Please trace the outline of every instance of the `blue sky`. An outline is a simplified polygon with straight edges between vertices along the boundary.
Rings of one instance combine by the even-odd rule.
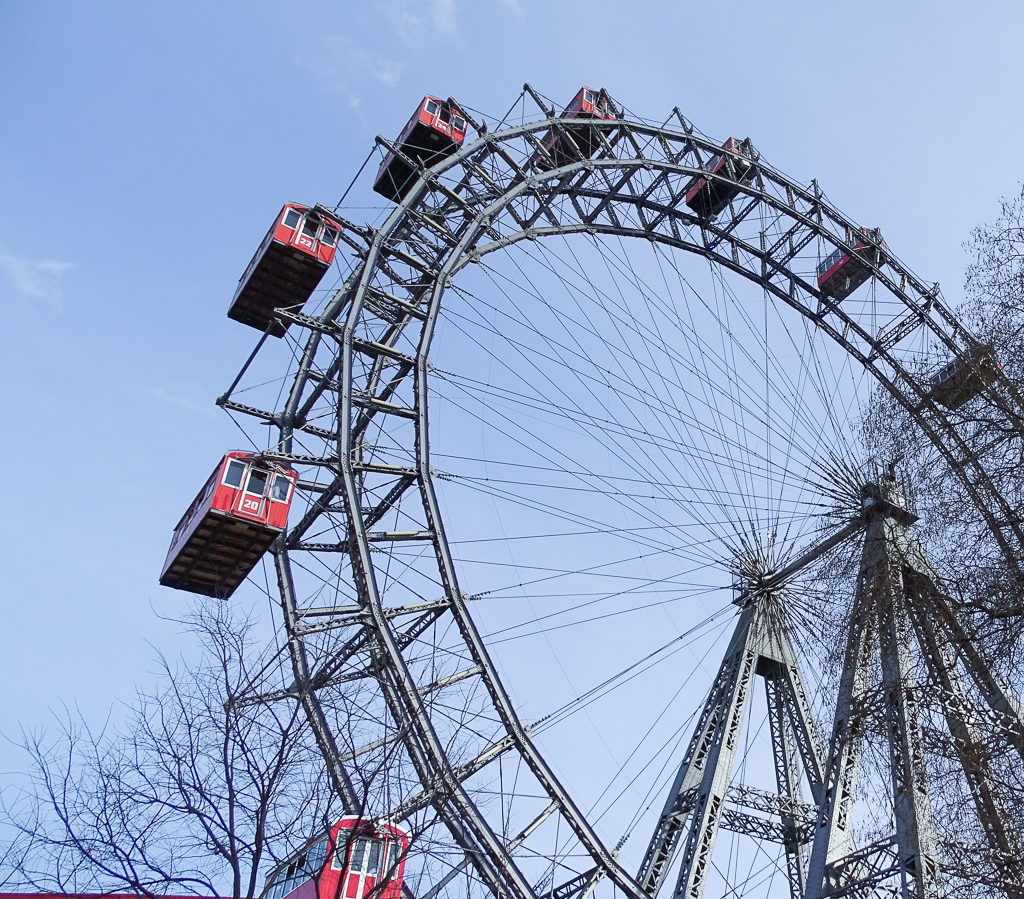
[[[155,651],[175,654],[183,642],[171,618],[185,609],[182,595],[156,585],[172,527],[220,454],[240,443],[235,426],[212,405],[250,350],[254,333],[223,315],[239,276],[282,201],[335,203],[381,134],[394,137],[423,93],[454,96],[492,123],[515,101],[525,80],[557,102],[567,102],[582,83],[605,87],[626,108],[651,119],[666,119],[674,105],[710,136],[749,135],[770,163],[802,182],[816,177],[834,203],[858,221],[881,226],[891,249],[956,304],[965,261],[961,246],[973,225],[995,215],[999,197],[1015,190],[1021,177],[1018,87],[1024,79],[1019,43],[1024,13],[1018,3],[647,3],[430,0],[368,3],[60,3],[10,0],[1,6],[0,126],[0,366],[4,387],[2,450],[7,516],[0,548],[6,610],[0,640],[0,732],[12,736],[47,719],[47,709],[75,703],[97,717],[152,671]],[[348,218],[375,222],[387,209],[369,189],[374,162],[349,195]],[[21,764],[12,747],[1,744],[0,772]]]

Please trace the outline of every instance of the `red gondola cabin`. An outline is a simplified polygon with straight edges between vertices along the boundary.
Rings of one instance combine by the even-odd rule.
[[[887,247],[878,228],[861,228],[854,243],[852,253],[842,248],[837,249],[823,260],[817,267],[817,283],[822,299],[832,298],[836,303],[842,301],[869,278],[874,268],[884,266],[887,261]]]
[[[401,827],[385,822],[374,822],[355,817],[346,817],[333,826],[327,836],[312,841],[275,869],[268,878],[260,899],[401,899],[405,860],[409,844],[409,834]]]
[[[562,112],[560,118],[567,119],[584,120],[561,128],[553,127],[542,140],[542,149],[533,154],[533,162],[539,170],[547,171],[584,158],[592,158],[599,144],[599,133],[592,125],[585,124],[585,120],[608,120],[616,118],[606,90],[595,91],[587,87],[582,87],[572,101]]]
[[[741,191],[738,183],[747,183],[754,175],[754,164],[760,157],[749,138],[741,140],[731,136],[722,146],[723,152],[712,158],[706,167],[709,176],[697,176],[689,183],[685,198],[685,204],[701,218],[711,218],[719,214]],[[720,178],[709,177],[716,175]]]
[[[464,142],[467,130],[466,121],[460,109],[453,103],[427,95],[394,143],[395,148],[408,159],[428,167],[455,153]],[[417,180],[418,170],[392,151],[388,152],[379,168],[373,187],[374,191],[395,202],[400,201]]]
[[[968,346],[965,359],[958,358],[946,364],[929,378],[929,388],[928,395],[937,402],[950,409],[957,409],[979,394],[987,386],[997,380],[1003,370],[990,344],[976,343]]]
[[[223,458],[176,527],[160,579],[162,585],[220,598],[230,596],[285,527],[297,477],[294,471],[245,452],[230,452]]]
[[[273,336],[283,336],[288,326],[274,318],[275,311],[282,308],[299,308],[308,300],[334,259],[342,226],[322,209],[288,203],[283,207],[242,276],[228,312],[228,317],[263,331],[268,328]]]

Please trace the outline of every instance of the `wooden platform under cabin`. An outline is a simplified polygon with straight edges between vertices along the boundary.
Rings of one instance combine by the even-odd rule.
[[[270,335],[282,337],[289,324],[274,320],[277,309],[292,307],[298,309],[306,302],[321,280],[329,265],[317,258],[278,241],[273,240],[230,306],[228,317],[262,331],[270,325]]]
[[[219,598],[228,598],[252,570],[281,531],[256,522],[251,522],[221,512],[210,510],[204,517],[160,579],[162,585]]]

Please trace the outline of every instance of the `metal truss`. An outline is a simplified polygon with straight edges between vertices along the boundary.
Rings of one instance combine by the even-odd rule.
[[[1008,559],[1018,558],[1024,541],[1019,521],[996,488],[976,448],[935,402],[903,350],[909,336],[923,334],[947,356],[968,359],[972,338],[944,304],[938,291],[892,257],[871,275],[890,301],[885,315],[823,301],[812,277],[815,259],[839,247],[851,252],[859,227],[828,202],[816,183],[804,187],[759,159],[749,180],[735,181],[730,166],[712,174],[707,165],[721,148],[677,114],[677,124],[654,125],[625,117],[595,122],[597,153],[545,171],[533,162],[547,133],[572,134],[557,116],[493,131],[476,124],[477,139],[431,169],[421,170],[417,183],[378,230],[341,220],[355,260],[342,286],[315,316],[285,309],[279,314],[301,335],[286,397],[278,408],[261,409],[233,395],[244,371],[218,403],[275,429],[274,455],[299,467],[308,504],[273,550],[294,684],[287,693],[302,702],[339,793],[349,807],[363,808],[369,799],[353,780],[353,750],[339,743],[338,722],[325,711],[339,685],[359,678],[374,682],[387,717],[385,731],[399,741],[429,803],[463,854],[455,868],[471,872],[495,897],[584,896],[604,877],[623,895],[640,899],[656,894],[681,844],[683,872],[675,894],[699,897],[717,830],[729,827],[785,846],[792,896],[804,894],[809,813],[799,794],[800,776],[826,811],[815,829],[808,895],[825,895],[841,871],[854,867],[846,816],[854,790],[864,662],[880,625],[892,631],[883,647],[889,720],[897,730],[893,788],[900,797],[899,859],[920,885],[917,896],[934,895],[935,839],[924,800],[915,692],[904,688],[907,664],[894,628],[921,628],[901,591],[884,605],[876,598],[897,575],[887,554],[897,526],[888,516],[868,523],[872,579],[864,579],[854,610],[840,710],[827,766],[820,759],[816,730],[774,589],[754,584],[744,602],[737,629],[640,871],[627,871],[555,775],[515,710],[461,590],[437,497],[429,429],[430,353],[445,294],[462,270],[498,250],[555,235],[632,237],[687,251],[747,278],[841,347],[905,408],[958,477]],[[493,756],[467,744],[466,758],[515,758],[545,798],[545,825],[572,833],[589,862],[561,885],[541,887],[520,869],[522,840],[505,838],[464,785],[474,768],[451,758],[451,741],[440,734],[432,710],[449,679],[418,680],[409,658],[441,626],[458,632],[465,648],[460,670],[480,689],[508,741]],[[756,676],[767,690],[778,794],[771,803],[729,784],[736,737]],[[1020,708],[968,647],[941,641],[928,651],[943,693],[960,702],[954,663],[983,691],[990,714],[1020,750]],[[437,594],[390,605],[382,595],[382,561],[405,546],[433,558]],[[700,218],[684,204],[687,187],[694,175],[729,184],[736,197],[720,215]],[[343,572],[351,593],[341,601],[329,591],[300,599],[295,570]],[[928,579],[915,586],[942,618],[947,635],[956,633],[956,618]],[[987,387],[984,401],[997,410],[1020,412],[998,383]],[[998,805],[982,794],[985,772],[976,768],[979,814],[998,815]],[[959,737],[968,756],[975,737],[967,725]],[[410,522],[407,528],[380,526],[388,518]],[[1015,843],[1001,843],[998,851],[1007,859]],[[392,815],[401,803],[372,811]]]
[[[942,860],[930,800],[922,724],[924,696],[937,702],[947,724],[989,846],[997,878],[1008,896],[1019,896],[1024,880],[1020,836],[1001,799],[985,756],[987,748],[974,723],[984,711],[1007,744],[1020,753],[1021,713],[1019,701],[985,661],[960,625],[909,527],[914,520],[892,481],[865,487],[865,543],[852,614],[822,797],[809,866],[807,893],[808,898],[877,895],[873,890],[888,881],[898,883],[900,896],[926,899],[944,896],[943,870],[958,871],[955,859]],[[858,849],[854,846],[852,825],[857,773],[870,716],[877,716],[888,749],[895,831],[892,839]],[[915,676],[911,655],[914,645],[938,691],[930,691]],[[957,670],[962,666],[988,710],[979,710],[964,690]],[[881,680],[871,677],[876,662]]]
[[[718,831],[721,827],[761,840],[780,843],[785,847],[793,899],[804,896],[805,856],[809,843],[816,806],[822,794],[821,750],[817,724],[811,711],[782,605],[786,601],[776,590],[750,586],[739,594],[742,609],[732,637],[637,875],[642,888],[650,897],[658,894],[681,845],[680,871],[673,896],[698,899],[703,896]],[[755,677],[763,679],[768,701],[769,720],[778,794],[768,794],[733,782],[731,775]],[[801,779],[805,779],[814,805],[802,800]]]

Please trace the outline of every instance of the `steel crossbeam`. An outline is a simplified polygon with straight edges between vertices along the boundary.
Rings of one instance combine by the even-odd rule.
[[[542,895],[547,899],[584,899],[592,893],[598,882],[602,879],[604,872],[598,865]]]

